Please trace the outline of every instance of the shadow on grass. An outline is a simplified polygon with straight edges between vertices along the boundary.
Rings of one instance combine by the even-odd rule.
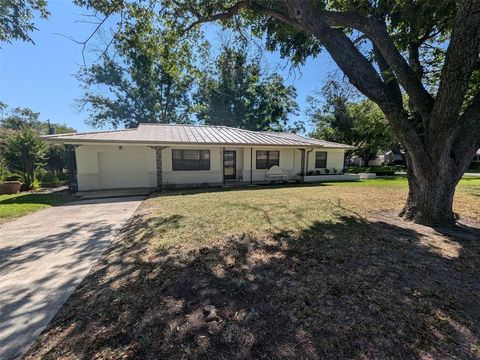
[[[61,194],[57,193],[44,193],[46,194],[38,193],[31,193],[23,195],[18,193],[18,196],[13,196],[6,199],[0,200],[0,205],[23,204],[42,204],[53,205],[62,204],[69,200],[73,200],[73,197],[65,193]]]
[[[359,183],[362,181],[356,180],[352,181],[334,181],[327,183],[323,182],[313,183],[305,183],[301,184],[299,183],[277,184],[269,184],[243,185],[228,187],[220,187],[222,186],[214,187],[202,187],[186,189],[177,189],[167,190],[164,192],[158,192],[151,195],[152,198],[159,197],[169,196],[188,195],[193,195],[206,193],[223,192],[242,191],[261,190],[286,189],[290,188],[313,187],[317,187],[332,186],[333,183]]]
[[[479,293],[480,233],[477,229],[447,230],[439,241],[456,247],[458,253],[445,257],[421,241],[423,235],[415,230],[380,221],[368,221],[353,215],[340,217],[337,223],[316,223],[299,234],[280,232],[262,238],[244,234],[232,235],[216,245],[196,250],[185,250],[179,247],[153,253],[147,244],[152,235],[168,226],[178,226],[179,217],[146,220],[140,216],[132,218],[121,240],[113,246],[78,288],[28,354],[27,358],[51,359],[65,357],[93,358],[100,355],[107,358],[164,359],[319,359],[450,358],[473,359],[479,357],[480,315]],[[205,305],[214,305],[217,309],[206,318]]]

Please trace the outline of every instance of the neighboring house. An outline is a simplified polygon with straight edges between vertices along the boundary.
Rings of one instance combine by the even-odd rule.
[[[352,146],[304,137],[293,133],[259,132],[221,126],[140,124],[138,128],[125,130],[51,135],[41,137],[46,141],[66,144],[68,149],[74,149],[74,156],[71,167],[76,168],[78,190],[89,190],[123,188],[162,187],[170,185],[207,185],[224,184],[228,182],[245,183],[256,183],[268,181],[267,170],[276,165],[274,169],[281,172],[286,180],[291,181],[310,171],[323,172],[340,172],[344,166],[344,152]]]
[[[476,162],[480,163],[480,149],[478,149],[476,153],[477,154],[473,156],[473,160],[471,161]]]
[[[367,165],[365,161],[362,157],[355,155],[349,159],[348,164],[350,166],[380,166],[384,164],[384,155],[378,155],[374,158],[369,160]]]
[[[480,149],[478,149],[476,153],[473,157],[472,162],[470,166],[470,168],[479,168],[480,170]]]
[[[404,150],[400,150],[394,151],[391,150],[384,153],[384,160],[385,164],[392,165],[406,165],[405,154]]]
[[[387,151],[383,154],[376,155],[376,156],[368,161],[368,165],[365,164],[365,160],[361,157],[356,155],[352,156],[348,161],[348,166],[371,166],[394,165],[405,165],[405,155],[404,151],[395,151],[397,152],[391,151]]]

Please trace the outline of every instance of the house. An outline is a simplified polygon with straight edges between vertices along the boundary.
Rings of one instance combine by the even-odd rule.
[[[474,156],[473,155],[472,161],[469,167],[472,169],[480,169],[480,150],[479,148]]]
[[[214,185],[232,182],[242,184],[269,182],[269,169],[278,173],[287,181],[301,180],[307,172],[318,174],[332,173],[340,174],[344,166],[344,154],[351,146],[301,136],[293,133],[259,132],[221,126],[146,124],[140,124],[136,129],[50,135],[41,137],[44,141],[66,144],[72,155],[70,168],[75,171],[79,191],[104,189],[202,185]]]
[[[473,157],[472,161],[478,163],[480,163],[480,149],[478,149],[476,153]]]
[[[383,165],[385,161],[384,159],[384,155],[377,155],[373,158],[369,159],[368,164],[368,165],[366,163],[366,162],[361,156],[353,155],[348,161],[348,166],[379,166]]]

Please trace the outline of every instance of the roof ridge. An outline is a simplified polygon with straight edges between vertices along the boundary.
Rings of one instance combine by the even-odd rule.
[[[132,128],[128,129],[121,129],[105,130],[97,131],[79,132],[63,133],[47,135],[42,135],[42,137],[47,137],[52,138],[56,137],[65,136],[85,134],[96,134],[107,133],[125,131],[133,131],[138,129],[136,128]]]
[[[197,127],[208,127],[225,128],[238,129],[236,128],[223,125],[215,125],[195,124],[189,124],[169,123],[139,123],[139,126],[146,126],[144,125],[151,126],[178,126]]]

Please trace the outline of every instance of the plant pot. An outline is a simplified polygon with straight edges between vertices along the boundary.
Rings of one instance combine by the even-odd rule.
[[[19,192],[21,188],[22,183],[19,181],[7,181],[5,182],[0,184],[0,194],[15,194]]]

